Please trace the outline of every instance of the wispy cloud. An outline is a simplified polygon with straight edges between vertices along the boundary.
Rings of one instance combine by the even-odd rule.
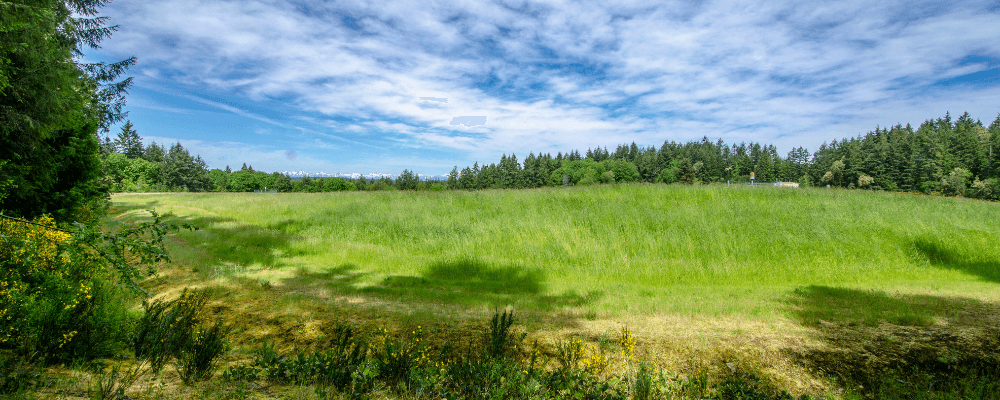
[[[190,100],[272,125],[338,141],[345,146],[382,150],[377,160],[408,159],[416,149],[445,164],[497,159],[500,152],[556,151],[634,141],[645,144],[712,137],[814,147],[822,141],[870,130],[877,124],[916,122],[951,109],[989,118],[1000,108],[1000,83],[987,80],[955,89],[949,79],[995,68],[1000,56],[1000,31],[995,28],[999,12],[989,1],[941,2],[748,2],[744,1],[514,2],[421,1],[312,3],[291,1],[148,0],[112,3],[108,14],[123,27],[107,44],[105,52],[138,56],[146,80],[212,96],[190,96]],[[264,106],[281,103],[283,118],[272,118],[212,99],[236,98]],[[457,116],[488,116],[488,124],[455,123]],[[292,161],[278,150],[282,165],[307,159],[308,149]],[[296,120],[313,122],[314,128],[291,123]]]

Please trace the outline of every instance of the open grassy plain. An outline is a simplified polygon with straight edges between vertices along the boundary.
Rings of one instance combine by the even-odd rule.
[[[114,217],[123,220],[146,218],[148,208],[167,215],[169,220],[200,225],[200,231],[178,233],[171,240],[175,263],[145,283],[153,292],[170,297],[184,287],[209,288],[216,311],[241,325],[239,343],[249,345],[268,337],[288,346],[308,347],[332,320],[402,328],[421,325],[444,338],[506,306],[518,311],[533,334],[552,343],[575,335],[595,343],[627,326],[633,330],[646,357],[675,372],[726,359],[756,363],[790,389],[814,393],[830,389],[819,370],[838,375],[829,354],[854,351],[849,343],[903,337],[902,342],[920,344],[922,332],[972,337],[1000,324],[1000,204],[965,199],[867,191],[757,188],[717,186],[610,185],[589,187],[477,192],[348,192],[305,194],[139,194],[114,196]]]

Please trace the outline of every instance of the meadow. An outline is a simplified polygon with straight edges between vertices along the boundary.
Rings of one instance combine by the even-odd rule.
[[[782,385],[805,390],[825,385],[807,371],[810,362],[789,355],[784,350],[808,351],[819,360],[832,342],[857,340],[856,333],[870,339],[906,328],[976,333],[1000,323],[1000,204],[966,199],[883,192],[811,188],[793,189],[638,184],[526,190],[411,192],[144,194],[115,195],[112,213],[119,220],[144,219],[151,208],[175,221],[199,225],[201,230],[179,232],[170,240],[175,264],[146,283],[150,290],[169,297],[185,286],[214,290],[216,310],[243,324],[241,341],[250,344],[267,337],[300,348],[322,334],[324,322],[333,319],[395,327],[459,325],[509,307],[523,315],[528,328],[558,340],[576,336],[595,341],[627,325],[662,365],[674,365],[701,350],[731,352],[758,359],[783,378]]]

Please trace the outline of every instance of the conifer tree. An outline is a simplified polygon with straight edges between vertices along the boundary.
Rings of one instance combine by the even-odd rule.
[[[120,153],[131,159],[140,158],[144,155],[145,151],[141,138],[133,128],[131,121],[127,121],[121,128],[121,131],[118,135],[114,143],[115,148],[119,154]]]
[[[459,173],[456,164],[448,175],[446,182],[448,189],[458,189],[458,181]]]
[[[0,170],[0,182],[9,182],[19,189],[0,199],[0,208],[27,218],[49,212],[62,221],[72,220],[79,210],[101,200],[108,189],[100,185],[101,171],[99,132],[106,133],[109,126],[123,119],[124,94],[131,82],[130,78],[115,82],[136,59],[132,58],[113,64],[87,64],[80,61],[84,48],[96,48],[100,41],[110,36],[116,27],[106,25],[108,19],[94,16],[108,0],[9,0],[0,2],[0,145],[0,162],[6,166]]]

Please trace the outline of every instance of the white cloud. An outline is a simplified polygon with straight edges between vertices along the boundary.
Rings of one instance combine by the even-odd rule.
[[[294,127],[343,145],[374,146],[355,139],[374,133],[385,135],[385,146],[456,149],[492,159],[500,152],[561,151],[635,141],[655,145],[663,141],[721,137],[729,141],[749,140],[815,147],[819,142],[871,130],[875,124],[916,123],[947,111],[966,111],[986,119],[997,111],[998,85],[956,88],[932,86],[938,80],[984,70],[985,63],[960,64],[969,55],[1000,58],[1000,31],[995,28],[998,15],[984,2],[839,2],[835,3],[716,1],[698,3],[650,1],[612,2],[531,2],[396,1],[376,4],[358,1],[314,4],[282,1],[149,0],[113,3],[108,10],[123,29],[107,42],[108,51],[138,55],[147,79],[257,100],[285,97],[303,112],[288,119],[305,118],[329,127],[335,134]],[[289,124],[195,96],[189,99],[284,128]],[[488,125],[450,125],[453,116],[489,115]],[[288,161],[283,150],[273,150],[274,159]]]

